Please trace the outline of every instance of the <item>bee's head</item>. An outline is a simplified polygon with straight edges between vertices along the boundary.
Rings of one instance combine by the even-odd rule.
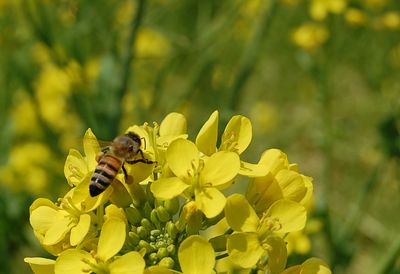
[[[129,159],[133,157],[137,154],[139,150],[141,145],[141,141],[139,136],[135,133],[129,132],[129,133],[117,137],[113,140],[113,144],[112,146],[114,154],[119,157],[126,158],[124,159]]]

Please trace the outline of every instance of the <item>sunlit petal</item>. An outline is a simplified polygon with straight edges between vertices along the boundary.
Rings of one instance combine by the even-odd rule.
[[[239,194],[234,194],[229,196],[226,203],[225,210],[225,215],[228,223],[231,228],[236,231],[243,232],[255,232],[260,221],[256,213],[245,198]]]
[[[158,198],[158,199],[165,200],[171,199],[179,195],[186,189],[190,186],[189,185],[185,183],[180,179],[177,177],[172,177],[168,178],[162,178],[158,180],[153,182],[150,187],[151,190],[154,196]]]
[[[32,270],[35,274],[54,274],[55,272],[54,267],[55,269],[55,260],[47,259],[48,258],[30,257],[26,257],[28,258],[24,258],[24,261],[29,264]]]
[[[272,219],[277,219],[281,225],[280,229],[279,229],[274,232],[279,233],[286,233],[300,230],[304,228],[306,220],[306,209],[300,204],[290,200],[284,199],[277,201],[271,206],[266,213],[266,216]]]
[[[97,255],[102,261],[106,261],[120,251],[125,241],[126,235],[126,224],[122,220],[115,218],[111,218],[106,220],[102,227],[98,244]]]
[[[116,259],[116,260],[109,264],[109,268],[110,274],[128,274],[135,273],[139,274],[143,273],[145,266],[145,262],[143,258],[140,254],[139,252],[133,251],[128,253],[127,253],[120,257]]]
[[[188,171],[190,170],[197,169],[199,162],[199,152],[195,144],[190,141],[183,139],[178,139],[172,142],[167,150],[166,158],[170,169],[172,170],[174,174],[180,178],[184,178],[188,177]]]
[[[98,163],[96,161],[96,156],[100,151],[100,147],[96,137],[93,133],[91,129],[89,128],[86,132],[84,136],[83,144],[84,148],[85,157],[88,164],[88,170],[90,171],[94,170]]]
[[[214,251],[210,243],[209,243],[204,239],[200,236],[195,235],[187,238],[182,242],[179,248],[178,255],[180,265],[184,274],[207,274],[211,273],[215,263]]]
[[[250,144],[252,137],[252,126],[250,121],[248,118],[241,115],[237,115],[232,117],[228,123],[222,136],[222,147],[227,141],[228,143],[232,142],[237,143],[235,149],[237,149],[237,153],[241,154],[248,146]],[[220,148],[225,150],[223,147]]]
[[[239,170],[240,166],[240,160],[238,154],[231,152],[221,151],[212,155],[206,162],[203,169],[200,174],[200,184],[203,186],[207,186],[209,185],[216,186],[224,184],[232,180],[237,174]]]
[[[73,249],[69,249],[60,254],[56,261],[55,268],[55,274],[72,274],[70,273],[79,274],[86,274],[91,271],[83,271],[90,269],[89,265],[82,261],[87,260],[94,264],[94,260],[91,255],[87,252],[82,250]]]
[[[200,151],[206,155],[211,156],[216,150],[216,146],[218,134],[218,123],[219,115],[218,111],[214,111],[209,118],[202,127],[199,132],[196,138],[196,145]]]
[[[258,235],[254,233],[236,233],[238,234],[233,234],[228,237],[227,248],[230,258],[234,263],[244,268],[248,268],[252,267],[256,264],[263,254],[266,251],[262,248],[258,239]]]
[[[287,252],[286,245],[285,241],[281,238],[276,236],[271,236],[266,239],[266,244],[270,245],[269,246],[268,253],[268,264],[272,274],[276,274],[281,273],[284,269],[286,265],[287,259]]]
[[[84,238],[88,232],[90,227],[91,218],[89,214],[82,214],[77,225],[71,229],[70,241],[71,245],[71,246],[75,246],[81,243]]]
[[[205,188],[200,191],[196,191],[195,196],[195,200],[197,208],[203,212],[206,216],[208,218],[212,218],[216,216],[223,211],[226,202],[226,198],[225,197],[218,189],[214,188]]]
[[[267,175],[268,173],[268,171],[265,165],[263,164],[252,164],[247,162],[241,161],[240,164],[240,169],[238,173],[241,175],[246,176],[251,178],[254,177],[262,177]]]
[[[187,132],[187,122],[185,116],[181,114],[176,112],[172,112],[167,115],[163,120],[160,125],[160,127],[159,132],[160,136],[175,136],[179,135],[184,134]]]

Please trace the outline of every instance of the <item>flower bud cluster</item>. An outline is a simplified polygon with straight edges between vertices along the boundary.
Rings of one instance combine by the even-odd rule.
[[[287,268],[287,236],[304,228],[306,221],[306,212],[312,198],[313,186],[311,178],[300,173],[296,164],[289,163],[287,155],[278,149],[268,149],[262,154],[258,163],[250,163],[242,159],[241,155],[251,143],[252,127],[249,119],[240,115],[232,117],[218,141],[218,112],[214,111],[204,124],[194,141],[188,140],[185,117],[178,113],[170,113],[160,124],[132,126],[107,149],[101,149],[90,128],[84,136],[84,155],[72,148],[65,162],[64,172],[71,189],[56,203],[40,197],[30,206],[30,220],[35,236],[43,247],[58,259],[54,260],[42,258],[24,258],[35,273],[75,274],[94,273],[144,273],[148,274],[165,273],[222,273],[242,271],[250,271],[268,273],[300,273],[304,270],[311,271],[306,273],[330,273],[329,269],[321,259],[312,258],[299,265]],[[247,191],[243,195],[237,193],[227,196],[227,191],[239,177],[247,181]],[[125,154],[114,144],[129,137],[137,143],[138,149]],[[119,172],[108,183],[102,182],[99,190],[99,181],[92,182],[91,178],[102,178],[111,177],[108,165],[114,165],[118,160],[122,163]],[[108,159],[115,161],[108,164]]]

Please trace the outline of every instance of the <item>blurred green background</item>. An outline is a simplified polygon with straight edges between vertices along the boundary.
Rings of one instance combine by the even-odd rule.
[[[70,148],[81,148],[81,137],[89,126],[100,139],[109,140],[124,131],[129,125],[162,120],[167,113],[178,110],[188,118],[190,138],[194,138],[198,130],[214,109],[219,109],[222,118],[221,130],[232,114],[244,114],[253,122],[253,141],[244,158],[255,163],[266,148],[277,147],[289,154],[289,161],[299,163],[300,171],[314,178],[316,197],[308,230],[298,240],[300,246],[290,257],[290,264],[311,256],[321,257],[331,264],[334,273],[400,273],[400,175],[400,2],[396,0],[242,0],[215,1],[211,0],[101,0],[95,1],[73,0],[0,0],[0,219],[0,273],[32,273],[22,259],[27,256],[48,256],[37,243],[29,225],[28,207],[36,197],[45,197],[55,200],[66,192],[67,185],[63,175],[63,164]],[[312,248],[300,248],[306,238],[312,241]]]

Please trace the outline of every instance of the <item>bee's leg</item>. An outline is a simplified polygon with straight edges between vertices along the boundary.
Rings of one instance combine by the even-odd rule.
[[[140,154],[142,158],[143,159],[139,159],[130,161],[126,161],[127,163],[132,164],[139,163],[139,162],[147,164],[152,164],[156,163],[155,161],[151,161],[151,160],[145,158],[142,150],[138,149],[140,150],[138,151]]]
[[[128,177],[128,175],[126,170],[124,166],[125,165],[122,165],[122,169],[126,180]]]

